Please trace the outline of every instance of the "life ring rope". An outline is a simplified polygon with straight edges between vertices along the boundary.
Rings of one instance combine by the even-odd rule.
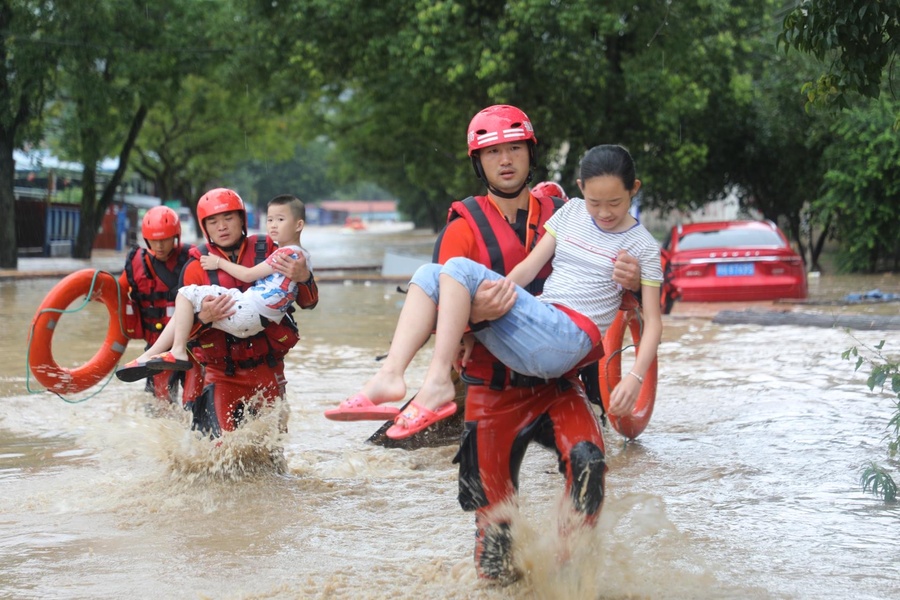
[[[603,340],[605,356],[600,360],[598,378],[604,412],[613,428],[629,440],[633,440],[645,429],[652,415],[658,385],[658,358],[653,361],[644,377],[636,403],[631,414],[619,417],[608,414],[611,392],[622,379],[621,355],[625,350],[634,348],[636,353],[640,353],[640,342],[644,324],[640,307],[636,301],[623,301],[623,305],[605,334]],[[631,333],[633,344],[623,345],[626,328]]]
[[[83,269],[64,278],[49,292],[38,309],[32,321],[26,349],[26,390],[30,393],[51,392],[67,403],[74,404],[83,402],[99,394],[111,381],[116,367],[128,344],[122,308],[125,298],[119,279],[104,270]],[[53,333],[60,319],[49,315],[76,314],[86,308],[91,301],[99,301],[106,306],[109,318],[106,339],[103,345],[89,361],[80,367],[69,369],[59,366],[53,358],[51,344]],[[101,387],[86,397],[77,399],[67,397],[63,394],[78,393],[98,383],[105,378]],[[73,309],[67,306],[79,296],[84,296],[83,302]],[[31,389],[31,376],[44,387],[40,389]]]

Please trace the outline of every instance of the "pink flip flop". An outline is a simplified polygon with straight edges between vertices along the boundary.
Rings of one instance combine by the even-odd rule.
[[[386,405],[376,405],[364,393],[357,393],[340,403],[338,408],[325,411],[324,416],[330,420],[343,421],[374,420],[387,420],[392,419],[399,414],[399,410],[396,406]]]
[[[403,439],[411,436],[437,422],[453,415],[457,410],[457,404],[451,401],[441,406],[436,411],[432,411],[412,400],[404,412],[396,417],[395,424],[388,429],[385,434],[390,439]]]

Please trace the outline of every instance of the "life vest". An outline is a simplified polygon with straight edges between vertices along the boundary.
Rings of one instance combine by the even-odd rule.
[[[268,321],[264,331],[247,338],[237,338],[218,329],[209,327],[201,331],[189,344],[194,357],[203,365],[219,365],[223,367],[226,375],[233,375],[235,368],[251,368],[264,362],[273,368],[299,340],[298,329],[292,317],[293,308],[290,308],[279,323]],[[239,254],[237,263],[247,267],[252,267],[262,262],[277,248],[268,236],[261,239],[255,234],[247,237]],[[254,283],[240,281],[221,270],[211,271],[203,270],[205,283],[246,291]],[[218,248],[204,245],[190,253],[194,260],[203,255],[213,254],[227,258]],[[252,252],[246,251],[252,247]]]
[[[485,195],[454,202],[451,206],[448,215],[448,223],[457,218],[464,218],[468,223],[475,237],[479,250],[479,258],[470,257],[496,272],[505,275],[528,255],[544,232],[544,225],[554,212],[565,203],[561,199],[548,197],[535,198],[540,208],[537,215],[529,214],[528,227],[532,233],[528,249],[510,225]],[[509,370],[480,344],[476,344],[465,369],[464,380],[490,382],[493,387],[503,388],[509,381]],[[526,290],[535,295],[541,294],[544,282],[552,270],[549,263],[542,268]],[[435,260],[439,249],[435,248]]]
[[[470,257],[496,272],[505,275],[528,255],[544,232],[544,224],[563,203],[561,200],[552,199],[548,197],[536,198],[540,208],[538,215],[529,215],[528,228],[533,231],[528,249],[525,247],[514,230],[486,196],[479,196],[452,203],[448,216],[448,222],[460,217],[466,220],[475,236],[480,255],[478,258]],[[526,289],[534,295],[540,294],[545,280],[550,274],[551,268],[549,264],[544,266]]]
[[[173,314],[181,270],[190,258],[189,252],[195,247],[191,244],[183,244],[176,250],[174,263],[170,260],[160,261],[145,249],[138,247],[133,248],[126,259],[124,271],[130,290],[129,296],[134,306],[134,319],[126,319],[126,332],[131,339],[144,338],[149,345],[154,343]],[[132,316],[126,311],[126,317]]]

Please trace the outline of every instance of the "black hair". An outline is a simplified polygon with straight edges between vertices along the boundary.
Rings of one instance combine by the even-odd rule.
[[[620,178],[624,185],[625,189],[630,190],[634,188],[636,178],[635,165],[629,151],[620,145],[602,144],[594,147],[587,151],[580,161],[579,178],[583,183],[592,178],[602,176],[615,176]]]
[[[268,202],[267,206],[280,205],[289,205],[291,211],[295,219],[300,220],[306,220],[306,212],[304,203],[298,198],[292,195],[286,194],[282,194],[273,198]]]

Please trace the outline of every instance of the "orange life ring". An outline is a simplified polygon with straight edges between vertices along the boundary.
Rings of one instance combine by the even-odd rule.
[[[623,300],[623,304],[613,322],[603,337],[604,355],[599,364],[599,385],[603,406],[612,427],[628,439],[633,440],[645,429],[651,417],[655,402],[658,378],[658,360],[654,359],[644,377],[638,398],[631,414],[626,416],[615,416],[608,413],[611,392],[622,379],[621,355],[626,327],[631,333],[636,352],[639,352],[642,323],[640,308],[636,300],[629,294]]]
[[[125,290],[120,289],[116,279],[109,273],[92,269],[83,269],[65,277],[47,294],[33,318],[28,348],[28,362],[35,379],[48,390],[61,395],[78,393],[98,383],[112,371],[127,346],[128,338],[122,330],[121,308],[125,303]],[[91,300],[102,302],[107,308],[109,320],[105,341],[95,355],[82,366],[71,369],[59,366],[52,356],[52,336],[62,313],[77,297],[89,295]]]

